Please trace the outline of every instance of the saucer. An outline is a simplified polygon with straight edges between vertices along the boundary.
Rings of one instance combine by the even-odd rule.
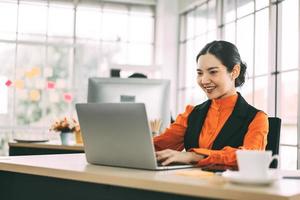
[[[232,171],[228,170],[224,172],[223,171],[222,176],[225,178],[230,182],[237,184],[243,184],[260,185],[267,185],[271,184],[279,178],[276,172],[270,172],[268,177],[264,178],[258,178],[252,179],[254,178],[248,178],[242,177],[239,171]]]

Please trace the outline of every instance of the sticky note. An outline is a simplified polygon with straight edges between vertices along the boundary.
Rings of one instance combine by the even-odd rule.
[[[17,80],[15,80],[14,85],[16,89],[23,89],[24,87],[24,81],[19,79]]]
[[[31,69],[31,73],[33,77],[36,77],[40,76],[41,72],[40,68],[38,67],[34,67]]]
[[[5,82],[6,87],[7,86],[8,87],[12,85],[12,81],[8,80]]]
[[[53,69],[49,67],[45,67],[47,68],[44,68],[43,73],[44,77],[52,77],[53,75]]]
[[[64,100],[67,102],[72,102],[73,97],[71,93],[64,93]]]
[[[47,88],[50,89],[54,89],[55,87],[55,82],[51,81],[48,81],[47,84]]]
[[[39,101],[40,99],[40,94],[39,90],[31,90],[29,93],[30,100],[35,101]]]
[[[212,172],[209,172],[203,171],[200,169],[193,169],[191,170],[187,170],[175,172],[175,174],[179,175],[188,176],[199,177],[201,178],[206,177],[210,177],[216,175]]]
[[[32,71],[26,71],[25,73],[25,77],[30,79],[34,77],[34,73],[33,75]]]

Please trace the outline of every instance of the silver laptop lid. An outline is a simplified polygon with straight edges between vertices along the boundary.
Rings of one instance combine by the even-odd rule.
[[[82,132],[85,152],[88,163],[115,166],[128,167],[132,168],[153,169],[157,168],[151,132],[149,126],[144,103],[85,103],[81,104],[76,104],[77,113]]]

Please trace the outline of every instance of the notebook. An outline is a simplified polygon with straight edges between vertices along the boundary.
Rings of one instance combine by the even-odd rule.
[[[155,152],[151,133],[144,103],[83,103],[81,104],[76,104],[76,107],[78,118],[82,133],[84,146],[87,162],[92,164],[113,166],[154,170],[174,169],[192,167],[192,165],[182,165],[160,166],[157,162],[155,156]]]

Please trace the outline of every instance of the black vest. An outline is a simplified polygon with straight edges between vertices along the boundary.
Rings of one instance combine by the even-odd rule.
[[[230,146],[236,148],[242,146],[244,137],[248,129],[249,125],[254,118],[256,114],[259,110],[248,104],[242,96],[238,92],[238,98],[232,113],[227,120],[213,143],[212,150],[220,150],[226,146]],[[184,138],[184,146],[187,151],[191,148],[199,148],[199,138],[203,124],[210,106],[211,104],[211,100],[208,100],[203,103],[195,107],[189,116],[187,126],[186,132]]]

